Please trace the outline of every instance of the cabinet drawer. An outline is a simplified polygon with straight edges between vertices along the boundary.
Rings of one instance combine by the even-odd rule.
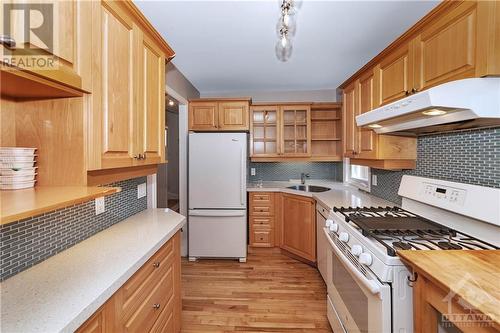
[[[137,309],[124,323],[122,330],[124,332],[146,332],[151,329],[163,310],[169,310],[165,307],[172,301],[174,293],[174,270],[172,266],[167,271],[155,285],[152,291],[146,296],[145,300],[141,303]]]
[[[274,196],[274,193],[266,192],[253,192],[255,193],[251,193],[250,198],[252,202],[259,203],[267,203],[272,204]]]
[[[174,256],[173,242],[172,240],[167,243],[155,254],[144,265],[139,271],[126,282],[116,295],[117,295],[117,310],[119,310],[125,320],[128,320],[145,299],[158,284],[161,279],[165,276],[173,264]]]
[[[251,235],[251,246],[258,247],[272,247],[273,245],[273,231],[271,230],[254,230]]]
[[[151,329],[149,333],[152,333],[175,332],[174,317],[174,298],[172,297],[165,308],[161,311],[160,315]]]
[[[270,216],[274,215],[274,207],[267,206],[263,206],[259,205],[260,206],[255,206],[251,207],[250,215],[259,216]]]
[[[270,217],[255,217],[255,216],[250,218],[250,223],[252,227],[253,228],[260,229],[265,228],[269,229],[273,227],[274,225],[274,218]]]

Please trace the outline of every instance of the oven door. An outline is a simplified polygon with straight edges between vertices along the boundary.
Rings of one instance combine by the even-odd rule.
[[[336,316],[329,316],[332,327],[341,327],[345,332],[382,333],[391,332],[391,292],[389,284],[381,283],[371,271],[358,263],[356,258],[349,253],[350,249],[337,239],[333,240],[326,228],[323,229],[329,244],[327,270],[328,306],[333,307],[330,311]]]

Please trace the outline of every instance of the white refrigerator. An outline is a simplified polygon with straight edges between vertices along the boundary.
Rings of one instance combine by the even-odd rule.
[[[218,133],[189,133],[189,176],[188,180],[189,186],[188,202],[189,206],[188,229],[188,253],[190,261],[199,258],[235,258],[246,262],[247,248],[247,210],[246,190],[247,154],[247,133]]]

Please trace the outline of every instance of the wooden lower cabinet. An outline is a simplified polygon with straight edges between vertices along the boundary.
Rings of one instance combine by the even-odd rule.
[[[282,207],[281,211],[282,217],[281,224],[280,247],[285,250],[293,254],[312,262],[316,262],[316,234],[315,211],[315,200],[311,198],[292,194],[282,193],[281,196]]]
[[[274,247],[275,245],[274,237],[275,233],[275,215],[276,217],[275,193],[271,192],[251,192],[249,195],[250,200],[249,211],[249,232],[250,246],[255,247]]]
[[[78,333],[89,332],[180,332],[181,321],[180,258],[180,231],[158,251],[90,318],[77,330]]]

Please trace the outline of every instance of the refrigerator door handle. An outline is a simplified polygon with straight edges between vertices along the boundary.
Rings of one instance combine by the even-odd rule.
[[[241,161],[240,170],[240,202],[241,206],[245,206],[245,181],[246,183],[245,174],[245,159],[246,157],[244,153],[244,149],[242,147],[240,150]]]
[[[189,212],[189,216],[210,217],[236,217],[245,216],[246,212],[245,210],[233,211],[210,210],[190,210]]]

